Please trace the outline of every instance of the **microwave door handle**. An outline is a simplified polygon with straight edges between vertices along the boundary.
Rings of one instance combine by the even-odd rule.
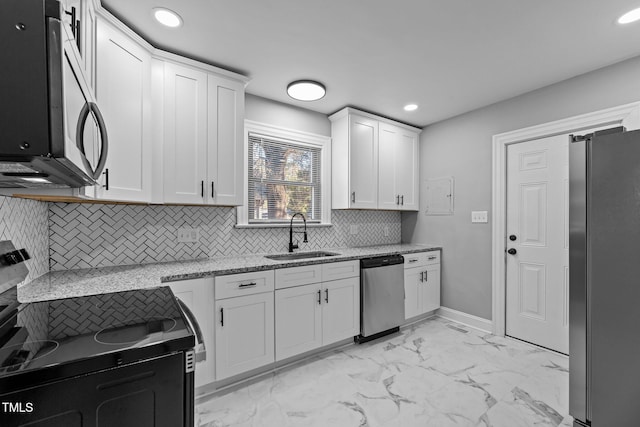
[[[76,145],[81,153],[82,161],[88,173],[88,175],[95,179],[94,176],[94,172],[92,167],[86,156],[84,145],[84,130],[88,116],[91,111],[91,107],[89,102],[86,102],[81,111],[77,122],[76,129]]]
[[[104,119],[97,105],[92,102],[86,102],[80,113],[76,129],[76,144],[82,155],[82,160],[91,177],[95,180],[99,178],[106,164],[108,149],[108,138]],[[89,113],[92,113],[97,122],[100,133],[101,141],[101,147],[100,158],[96,167],[95,171],[86,157],[84,146],[84,130]]]
[[[107,131],[104,119],[96,103],[90,102],[89,104],[92,111],[93,112],[98,124],[101,141],[101,145],[100,156],[93,178],[97,180],[101,174],[105,167],[108,155],[108,149],[109,147]]]

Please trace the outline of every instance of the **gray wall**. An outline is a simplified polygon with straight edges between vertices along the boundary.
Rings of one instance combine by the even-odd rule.
[[[278,126],[321,135],[331,136],[331,126],[327,115],[296,107],[253,95],[246,94],[245,99],[245,119]]]
[[[420,172],[421,188],[421,213],[402,213],[402,242],[420,242],[439,243],[443,245],[442,271],[442,302],[443,306],[488,319],[492,318],[491,245],[491,209],[492,139],[493,135],[633,102],[640,100],[640,56],[632,59],[589,73],[426,127],[421,134]],[[455,179],[455,213],[451,216],[424,216],[425,179],[453,175]],[[471,224],[470,215],[471,210],[488,210],[489,224]]]

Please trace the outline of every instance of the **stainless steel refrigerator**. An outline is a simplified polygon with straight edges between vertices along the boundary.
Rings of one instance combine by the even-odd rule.
[[[570,414],[575,418],[574,427],[640,427],[640,131],[624,132],[621,127],[584,136],[574,137],[569,149],[570,156],[569,209],[570,262]]]

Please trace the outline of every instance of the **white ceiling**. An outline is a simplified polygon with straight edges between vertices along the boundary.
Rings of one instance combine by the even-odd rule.
[[[640,5],[639,0],[238,0],[103,0],[104,6],[156,46],[247,75],[251,80],[247,88],[249,93],[328,114],[350,105],[420,127],[624,60],[640,54],[640,22],[624,26],[617,25],[616,19],[625,12]],[[327,85],[327,95],[319,102],[296,102],[286,94],[287,83],[300,79],[315,79]],[[185,25],[177,29],[164,28],[152,19],[151,9],[159,6],[174,10],[182,16]],[[418,111],[404,113],[402,106],[408,103],[419,103]]]

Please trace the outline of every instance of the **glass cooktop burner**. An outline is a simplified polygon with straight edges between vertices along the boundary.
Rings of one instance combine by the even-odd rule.
[[[105,328],[97,332],[94,337],[95,341],[102,344],[115,345],[143,343],[146,338],[150,338],[156,333],[164,333],[172,331],[176,325],[176,320],[169,318],[153,318],[134,320],[127,324]]]
[[[27,341],[21,344],[17,344],[2,348],[1,352],[2,356],[0,362],[0,371],[11,371],[19,369],[24,364],[28,362],[32,362],[36,360],[49,355],[59,347],[59,343],[52,340],[44,340],[40,341]]]

